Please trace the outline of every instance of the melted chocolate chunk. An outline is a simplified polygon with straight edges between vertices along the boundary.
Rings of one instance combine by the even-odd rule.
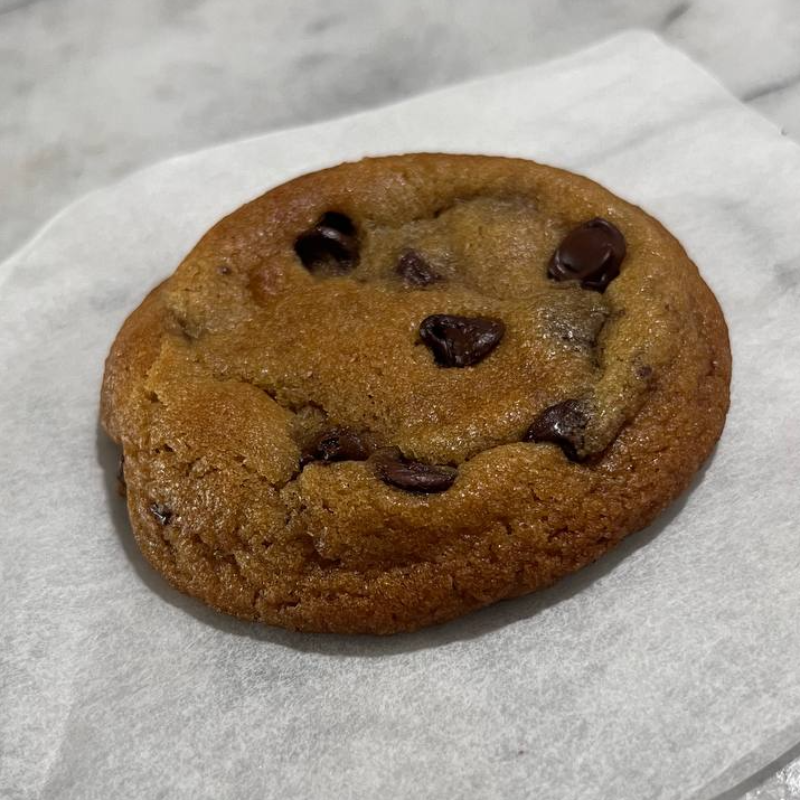
[[[295,251],[305,267],[313,272],[321,270],[340,273],[353,269],[358,261],[358,241],[356,228],[350,218],[338,212],[326,212],[314,227],[299,236],[295,243]]]
[[[371,450],[361,436],[344,428],[334,428],[318,435],[305,450],[302,457],[302,464],[315,460],[327,462],[350,460],[362,461],[368,459]]]
[[[419,327],[420,337],[433,353],[437,364],[444,367],[465,367],[477,364],[490,354],[502,340],[505,332],[505,325],[501,320],[439,314],[430,316],[423,320]]]
[[[127,488],[124,471],[125,458],[123,453],[120,457],[116,476],[117,482],[117,492],[121,497],[125,497],[127,493]]]
[[[419,253],[413,250],[407,250],[399,259],[395,268],[395,272],[402,277],[404,281],[407,285],[420,288],[441,280],[441,276],[437,273]]]
[[[610,282],[619,275],[620,267],[626,253],[626,244],[624,236],[612,223],[600,218],[595,218],[577,227],[567,235],[553,254],[548,269],[548,276],[557,281],[578,280],[583,288],[604,292]]]
[[[547,442],[559,445],[568,459],[575,461],[581,460],[578,452],[583,445],[584,432],[587,422],[583,404],[575,400],[567,400],[549,407],[542,412],[529,428],[524,437],[525,442]]]
[[[375,455],[375,466],[378,477],[384,482],[390,485],[410,492],[427,493],[438,493],[447,490],[454,482],[458,473],[457,469],[448,466],[427,464],[407,459],[397,450],[387,450]]]
[[[153,502],[149,510],[162,526],[166,526],[170,523],[173,516],[172,510],[165,506]]]

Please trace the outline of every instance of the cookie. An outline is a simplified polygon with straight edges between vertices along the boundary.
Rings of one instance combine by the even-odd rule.
[[[731,362],[725,322],[717,302],[679,243],[654,218],[583,177],[524,160],[464,155],[413,154],[345,164],[298,178],[245,205],[211,228],[168,280],[152,291],[124,324],[108,356],[102,392],[102,424],[124,452],[124,480],[133,532],[146,559],[177,588],[235,616],[304,631],[392,633],[441,622],[490,603],[540,589],[583,567],[653,520],[689,483],[721,434],[728,405]]]

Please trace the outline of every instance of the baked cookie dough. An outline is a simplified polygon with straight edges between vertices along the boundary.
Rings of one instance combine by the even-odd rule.
[[[464,155],[412,154],[343,164],[281,185],[221,220],[125,322],[108,356],[102,392],[102,424],[123,450],[127,502],[134,534],[145,557],[175,587],[235,616],[304,631],[394,633],[440,622],[493,602],[540,589],[581,568],[648,523],[687,486],[721,434],[728,405],[731,362],[725,322],[717,302],[679,243],[655,219],[582,176],[524,160]]]

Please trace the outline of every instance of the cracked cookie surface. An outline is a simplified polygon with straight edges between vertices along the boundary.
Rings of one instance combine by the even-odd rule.
[[[107,361],[102,396],[102,423],[123,449],[127,500],[135,537],[146,558],[176,587],[234,615],[301,630],[389,633],[440,622],[494,601],[542,588],[592,561],[628,534],[645,526],[687,485],[721,434],[728,403],[730,356],[724,319],[714,297],[677,241],[653,218],[585,178],[527,161],[494,157],[415,154],[366,160],[302,176],[244,206],[212,227],[170,278],[152,292],[121,329]]]

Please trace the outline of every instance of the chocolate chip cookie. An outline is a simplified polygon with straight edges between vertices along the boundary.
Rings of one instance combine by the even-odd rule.
[[[721,434],[728,405],[731,362],[725,323],[715,298],[678,242],[655,219],[583,177],[528,161],[495,157],[415,154],[360,161],[303,176],[266,193],[216,224],[165,282],[152,291],[121,329],[108,357],[102,393],[102,424],[124,452],[124,479],[133,531],[147,560],[179,589],[235,616],[306,631],[393,633],[447,620],[484,605],[541,588],[593,561],[628,534],[644,527],[687,486]]]

